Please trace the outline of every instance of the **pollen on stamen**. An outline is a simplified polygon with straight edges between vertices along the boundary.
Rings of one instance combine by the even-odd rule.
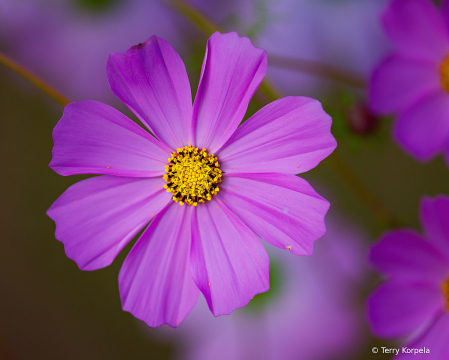
[[[219,169],[220,165],[217,158],[214,154],[210,154],[204,149],[201,150],[191,145],[181,148],[177,148],[168,159],[168,165],[164,166],[166,174],[163,177],[166,183],[164,186],[167,192],[172,192],[172,199],[181,206],[185,204],[195,206],[201,203],[211,200],[213,195],[217,194],[219,190],[218,184],[222,182],[222,171]]]
[[[445,91],[449,92],[449,55],[444,61],[440,67],[441,83]]]

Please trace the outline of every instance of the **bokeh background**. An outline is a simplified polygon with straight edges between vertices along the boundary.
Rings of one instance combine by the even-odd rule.
[[[271,260],[271,290],[266,294],[256,296],[248,306],[218,320],[209,313],[202,298],[177,330],[164,326],[153,330],[121,309],[117,279],[121,264],[134,241],[129,244],[109,267],[92,272],[81,272],[75,263],[65,256],[63,245],[54,238],[55,225],[44,213],[67,187],[84,177],[80,176],[62,177],[50,170],[53,128],[62,115],[63,108],[52,99],[6,68],[0,67],[1,202],[0,215],[0,359],[358,359],[388,359],[388,355],[372,354],[371,347],[396,345],[371,335],[365,317],[364,299],[380,280],[366,264],[366,249],[388,227],[405,226],[419,229],[418,204],[422,195],[449,194],[448,169],[440,156],[427,164],[420,164],[401,151],[391,138],[391,118],[375,118],[365,107],[365,86],[372,68],[387,53],[390,46],[382,31],[378,17],[387,2],[382,0],[189,0],[188,3],[225,31],[237,31],[240,36],[249,36],[255,45],[268,51],[267,77],[282,95],[299,95],[317,98],[334,119],[332,131],[339,145],[336,152],[314,169],[303,175],[332,205],[327,218],[328,234],[317,242],[312,257],[298,257],[277,249],[269,249]],[[176,2],[163,0],[0,0],[0,51],[28,69],[73,101],[89,99],[102,101],[135,118],[112,93],[107,83],[106,62],[109,54],[123,51],[155,34],[169,41],[185,62],[194,96],[208,36],[175,6]],[[269,101],[258,92],[249,108],[247,117]],[[363,192],[344,174],[351,171],[365,186]],[[368,191],[387,212],[373,205]],[[387,214],[393,214],[396,221],[390,221]]]

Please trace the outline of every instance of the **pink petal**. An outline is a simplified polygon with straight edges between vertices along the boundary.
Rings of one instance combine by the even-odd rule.
[[[387,275],[391,275],[393,279],[406,281],[415,280],[425,281],[435,283],[437,287],[444,281],[448,274],[449,268],[449,260],[441,255],[434,246],[415,233],[409,230],[393,230],[384,235],[381,241],[372,247],[369,254],[369,260],[376,268]]]
[[[398,283],[390,282],[379,287],[368,299],[368,315],[373,332],[377,335],[383,337],[394,337],[404,335],[413,331],[430,319],[443,309],[444,301],[441,287],[425,283]]]
[[[269,258],[263,246],[257,236],[235,217],[227,207],[215,197],[210,201],[199,205],[193,218],[193,229],[191,264],[193,278],[198,287],[205,297],[210,309],[215,316],[230,314],[235,309],[245,306],[257,294],[269,290]]]
[[[382,62],[378,66],[373,72],[371,77],[369,89],[369,96],[370,106],[375,112],[382,113],[391,113],[402,110],[426,95],[437,92],[441,87],[441,79],[438,67],[433,64],[426,61],[406,58],[396,54],[388,57]]]
[[[68,257],[75,261],[82,270],[95,270],[109,265],[123,248],[170,200],[170,196],[163,187],[164,182],[163,178],[129,178],[109,176],[99,176],[80,181],[67,189],[54,203],[47,212],[48,216],[56,222],[56,238],[64,244],[65,251]]]
[[[63,116],[53,130],[54,147],[52,152],[53,156],[50,166],[54,171],[61,175],[88,174],[102,174],[137,177],[148,177],[161,176],[165,173],[164,168],[170,155],[170,149],[155,139],[150,134],[121,113],[109,106],[95,101],[84,101],[70,104],[65,107]]]
[[[428,239],[432,245],[439,249],[441,256],[445,256],[449,260],[449,198],[446,196],[440,195],[433,199],[425,196],[421,202],[420,211],[420,218]]]
[[[393,0],[384,14],[382,18],[387,34],[401,54],[420,59],[430,60],[435,64],[440,64],[448,54],[449,44],[449,37],[445,22],[434,4],[428,0]]]
[[[110,85],[112,90],[160,140],[166,143],[173,149],[184,146],[189,142],[193,144],[192,111],[192,102],[190,86],[185,67],[180,57],[167,41],[152,35],[145,43],[131,47],[126,53],[110,54],[107,65],[107,71]]]
[[[305,172],[315,167],[320,161],[328,156],[335,148],[337,144],[330,131],[332,120],[323,110],[321,104],[316,100],[304,97],[286,97],[271,103],[260,110],[235,131],[224,147],[218,153],[220,163],[222,168],[227,174],[234,173],[280,173],[295,174]]]
[[[397,142],[409,153],[421,161],[427,161],[441,151],[448,140],[449,132],[449,94],[442,91],[430,96],[422,99],[411,107],[401,113],[395,124],[394,133]]]
[[[247,37],[240,38],[235,32],[224,34],[216,32],[208,40],[197,93],[195,98],[193,115],[196,122],[196,145],[201,148],[209,149],[212,154],[218,151],[233,133],[243,118],[252,97],[265,75],[267,66],[267,59],[265,51],[254,47]]]
[[[193,210],[191,206],[181,207],[173,202],[166,209],[157,215],[129,253],[123,264],[119,276],[119,285],[123,309],[130,312],[136,317],[146,322],[149,326],[156,327],[166,323],[174,327],[180,324],[196,303],[199,292],[197,287],[192,279],[189,262],[191,243],[191,219]]]
[[[279,248],[286,249],[297,255],[311,255],[314,241],[325,234],[324,216],[329,208],[329,203],[314,191],[312,187],[303,179],[293,175],[275,174],[237,174],[226,177],[220,186],[219,197],[232,212],[247,226],[262,239]]]
[[[428,349],[431,353],[409,353],[411,354],[400,353],[398,359],[404,360],[408,359],[425,360],[432,360],[449,359],[449,312],[445,311],[440,313],[426,332],[418,339],[406,345],[408,348],[417,349]]]

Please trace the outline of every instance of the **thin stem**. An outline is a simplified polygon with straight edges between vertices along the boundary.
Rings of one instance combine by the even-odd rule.
[[[258,89],[260,91],[264,93],[264,94],[270,102],[277,100],[283,97],[281,93],[266,79],[264,79],[261,83]]]
[[[335,151],[324,161],[330,165],[335,172],[342,178],[347,185],[365,205],[380,221],[386,224],[388,228],[405,225],[380,201],[376,197],[363,182],[351,169],[343,158]]]
[[[215,24],[209,19],[195,8],[186,2],[182,0],[165,0],[173,7],[185,17],[191,21],[195,26],[207,36],[209,36],[217,31],[222,33],[224,31],[220,27]]]
[[[384,205],[376,197],[352,171],[345,161],[335,151],[327,160],[329,164],[341,177],[349,187],[367,207],[371,211],[377,216],[380,221],[388,222],[388,226],[396,226],[399,222]],[[182,0],[165,0],[170,4],[178,11],[193,23],[200,30],[207,36],[210,36],[213,32],[218,31],[223,32],[219,27],[194,7]],[[335,70],[334,68],[326,65],[324,68],[317,63],[304,62],[302,62],[303,67],[307,64],[309,70],[313,71],[318,75],[329,77],[336,80],[348,83],[354,86],[363,86],[361,81],[352,77]],[[278,100],[281,96],[280,93],[265,79],[259,88],[270,101]],[[285,60],[285,58],[278,57],[274,57],[275,62],[281,59]],[[274,59],[271,55],[269,59]]]
[[[324,63],[302,59],[270,54],[268,58],[270,66],[288,69],[330,79],[339,82],[344,83],[351,86],[363,88],[365,85],[365,81],[360,77],[356,75],[342,70],[333,66]]]
[[[31,83],[51,97],[57,102],[63,106],[65,106],[71,102],[65,97],[58,92],[36,76],[9,58],[5,54],[0,53],[0,63],[25,79]]]

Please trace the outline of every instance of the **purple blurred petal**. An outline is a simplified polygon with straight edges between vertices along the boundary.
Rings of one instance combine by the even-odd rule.
[[[378,270],[387,275],[391,275],[394,280],[402,280],[406,281],[415,280],[419,280],[434,283],[438,286],[445,280],[448,274],[449,264],[449,260],[441,255],[439,251],[419,235],[411,230],[393,230],[384,235],[380,242],[372,247],[369,254],[369,260]]]
[[[165,181],[161,178],[129,178],[109,176],[100,176],[81,181],[68,188],[53,204],[46,214],[56,222],[56,238],[64,244],[65,251],[68,257],[75,261],[82,270],[95,270],[109,265],[123,248],[170,200],[170,196],[163,187]]]
[[[55,1],[39,0],[6,0],[9,4],[5,7],[0,5],[0,37],[3,51],[67,96],[77,101],[87,99],[101,100],[113,106],[121,104],[109,87],[105,65],[109,55],[121,49],[125,50],[138,39],[145,39],[152,34],[157,34],[166,40],[182,54],[188,54],[190,46],[189,42],[191,25],[188,20],[174,14],[172,9],[163,2],[156,0],[143,1],[139,0],[102,0],[103,4],[110,3],[111,7],[93,13],[84,7],[89,2],[98,4],[99,0],[59,0]]]
[[[173,149],[184,146],[189,142],[193,144],[192,111],[192,102],[190,86],[185,67],[180,57],[168,42],[153,35],[145,42],[134,46],[124,53],[110,54],[107,65],[107,70],[110,86],[113,91],[159,139],[167,144]]]
[[[385,53],[386,43],[378,16],[380,10],[384,8],[385,0],[361,0],[327,1],[305,0],[301,1],[276,1],[270,2],[269,7],[273,14],[282,14],[282,21],[273,20],[268,22],[257,39],[257,45],[265,49],[269,55],[269,64],[267,75],[272,82],[285,94],[299,94],[313,97],[322,96],[324,87],[329,83],[318,77],[274,67],[270,55],[276,54],[332,64],[337,67],[362,76],[367,75]]]
[[[409,153],[421,161],[427,161],[443,149],[443,147],[447,141],[449,133],[449,94],[442,91],[430,96],[422,99],[400,114],[394,126],[394,135],[397,141]]]
[[[326,230],[324,222],[324,217],[329,207],[329,203],[314,191],[307,181],[294,175],[274,174],[238,174],[226,177],[220,187],[219,197],[232,212],[247,226],[262,239],[277,247],[284,249],[290,248],[291,252],[297,255],[311,255],[314,241],[325,234]]]
[[[286,97],[271,103],[260,110],[237,129],[222,149],[218,153],[222,169],[228,174],[233,173],[258,173],[271,172],[294,174],[305,172],[315,167],[320,161],[328,156],[335,148],[337,144],[330,131],[332,120],[323,110],[321,104],[314,99],[303,97]]]
[[[193,233],[191,263],[193,279],[206,298],[209,308],[215,316],[230,314],[235,309],[245,306],[255,295],[269,290],[269,258],[263,246],[257,236],[233,215],[225,205],[217,197],[197,207],[196,214],[193,218],[192,227]]]
[[[369,95],[370,107],[375,111],[379,113],[392,113],[403,109],[407,107],[412,103],[429,94],[437,92],[441,87],[441,80],[438,68],[433,64],[429,62],[420,60],[410,59],[395,54],[389,56],[382,62],[377,67],[372,73],[369,88]]]
[[[164,167],[170,154],[170,149],[128,118],[110,106],[94,101],[84,101],[70,104],[65,107],[63,116],[53,130],[54,147],[52,152],[53,156],[50,166],[54,171],[61,175],[88,174],[101,174],[140,177],[148,177],[161,176],[165,173]]]
[[[372,329],[376,335],[384,337],[392,337],[404,335],[411,332],[437,314],[437,312],[442,310],[444,305],[444,299],[441,288],[442,287],[422,282],[412,283],[400,283],[390,282],[380,286],[377,290],[372,293],[368,299],[368,315]]]
[[[247,37],[240,38],[235,32],[224,34],[216,32],[208,40],[197,93],[195,99],[193,116],[196,121],[196,147],[209,149],[211,153],[217,152],[230,137],[242,120],[252,97],[262,80],[266,72],[267,64],[266,52],[261,49],[255,48]]]
[[[425,348],[431,351],[430,353],[414,354],[415,353],[408,354],[400,353],[397,359],[405,360],[409,359],[424,360],[434,360],[449,359],[449,312],[445,311],[440,314],[426,332],[418,339],[408,344],[406,344],[408,348],[417,349],[421,349]]]
[[[449,36],[447,28],[442,16],[438,11],[435,5],[430,0],[393,0],[384,14],[382,18],[387,34],[400,53],[418,59],[424,59],[432,61],[436,65],[443,61],[444,57],[448,55],[449,43]]]
[[[189,206],[181,207],[173,201],[166,210],[157,215],[129,253],[122,266],[119,277],[119,285],[123,309],[130,312],[136,317],[146,322],[149,326],[156,327],[166,323],[174,327],[179,325],[197,302],[199,291],[192,278],[189,262],[191,243],[191,221],[193,209]]]
[[[443,19],[444,20],[447,27],[448,33],[449,31],[449,1],[447,0],[443,0],[440,6]]]
[[[440,254],[449,260],[449,199],[445,196],[440,195],[433,199],[425,196],[421,202],[420,211],[420,216],[421,222],[428,239],[434,246],[440,250]]]

